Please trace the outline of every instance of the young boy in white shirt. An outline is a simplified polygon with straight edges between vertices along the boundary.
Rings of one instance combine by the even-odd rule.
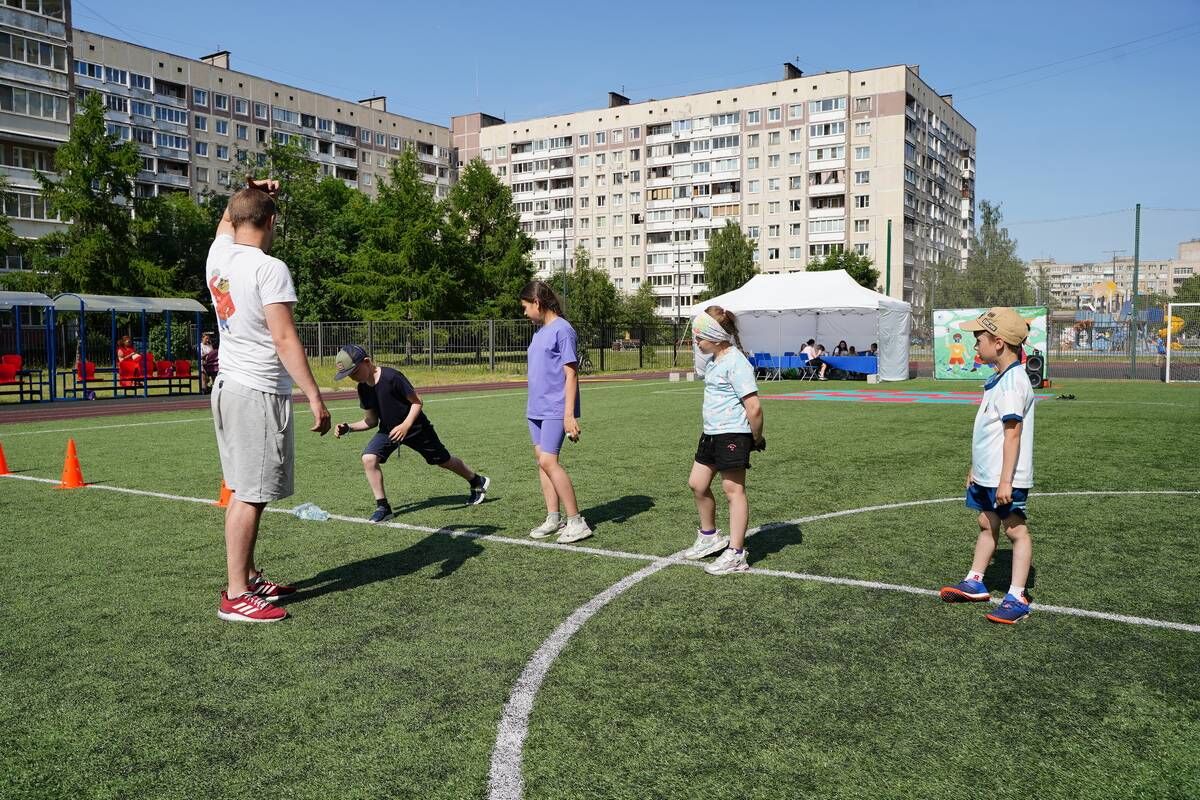
[[[967,475],[966,507],[978,511],[979,532],[970,571],[958,584],[941,588],[940,597],[945,602],[986,602],[992,599],[982,577],[995,551],[1001,526],[1013,545],[1011,584],[1000,606],[985,616],[991,623],[1014,624],[1030,616],[1031,602],[1025,588],[1032,560],[1032,544],[1028,528],[1026,509],[1029,489],[1033,486],[1033,443],[1035,395],[1020,361],[1020,348],[1028,336],[1029,325],[1014,308],[994,307],[973,321],[961,323],[961,329],[975,333],[975,349],[982,361],[993,366],[996,373],[986,384],[974,425],[971,468]]]

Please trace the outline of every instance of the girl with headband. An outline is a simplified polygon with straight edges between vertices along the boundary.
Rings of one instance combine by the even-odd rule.
[[[710,306],[693,320],[692,329],[696,350],[696,370],[704,379],[705,387],[702,411],[703,427],[689,481],[700,517],[700,526],[694,543],[684,554],[685,558],[700,559],[719,552],[719,557],[705,568],[707,573],[717,575],[747,571],[749,567],[745,540],[749,517],[749,505],[745,490],[746,471],[750,466],[750,451],[766,449],[763,434],[763,415],[753,368],[742,352],[734,314],[718,306]],[[716,524],[715,499],[710,485],[719,471],[729,507],[729,536],[722,535]]]

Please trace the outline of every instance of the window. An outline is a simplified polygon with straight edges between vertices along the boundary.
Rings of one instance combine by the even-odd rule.
[[[802,152],[790,152],[789,155],[789,166],[795,166],[802,165]]]
[[[781,157],[779,154],[768,155],[768,168],[776,168],[780,167]]]
[[[761,189],[761,180],[750,180],[748,183],[748,193],[758,193]]]
[[[235,126],[236,138],[244,141],[248,140],[248,126],[243,124],[238,124]]]
[[[182,125],[186,125],[188,120],[188,112],[183,110],[161,106],[155,106],[155,120],[164,121]]]
[[[213,97],[214,108],[218,110],[228,111],[229,105],[229,96],[224,94],[214,94]]]
[[[229,125],[228,120],[215,120],[215,132],[219,135],[228,135],[228,129]]]
[[[866,208],[870,207],[870,199],[869,195],[854,195],[854,204],[856,208]]]
[[[856,136],[869,135],[871,131],[871,122],[856,122],[854,126],[854,133]]]
[[[578,142],[580,146],[589,146],[589,139],[590,135],[586,133],[578,135]]]
[[[186,151],[189,149],[189,142],[187,137],[167,133],[155,132],[155,143],[157,147],[181,150]]]
[[[195,152],[197,156],[202,156],[207,157],[208,153],[208,142],[197,141],[195,144]]]
[[[147,128],[135,127],[133,131],[133,140],[141,144],[152,145],[154,139],[152,130]]]
[[[854,220],[854,232],[858,233],[869,232],[869,225],[870,221],[865,219]]]
[[[802,117],[803,109],[803,104],[792,104],[788,106],[788,115],[789,119],[799,119]]]
[[[121,85],[127,85],[128,81],[128,74],[125,70],[117,69],[110,67],[105,67],[104,71],[105,75],[104,81]],[[28,59],[28,48],[27,46],[27,61]]]
[[[361,160],[363,164],[369,164],[371,159],[370,153],[365,150],[361,152]]]
[[[746,162],[747,170],[755,170],[759,168],[759,157],[749,157]]]
[[[809,102],[809,114],[836,111],[844,111],[846,107],[846,97],[839,97],[821,100],[814,100]]]
[[[845,220],[842,218],[835,218],[831,219],[813,219],[808,221],[809,231],[810,234],[836,233],[844,233],[845,227]]]
[[[813,124],[809,126],[809,133],[810,137],[817,137],[839,135],[844,135],[845,131],[845,123],[840,121],[839,122],[823,123]]]
[[[150,77],[134,73],[130,73],[130,87],[147,91],[152,91],[152,83]]]
[[[780,235],[781,226],[778,224],[773,224],[768,226],[768,236],[774,238],[778,238]]]
[[[854,246],[854,251],[861,255],[867,255],[869,251],[869,243],[855,243]]]
[[[791,223],[789,227],[789,236],[802,236],[804,233],[804,223]]]
[[[193,103],[197,105],[206,106],[208,105],[208,91],[194,87],[193,92]]]
[[[778,146],[781,142],[781,132],[777,131],[773,131],[768,134],[767,142],[768,146]]]
[[[854,154],[855,160],[866,160],[870,158],[870,146],[860,146],[854,148]]]
[[[255,118],[264,120],[268,119],[268,109],[266,104],[255,102],[254,105],[254,114]]]
[[[725,125],[735,125],[739,123],[740,119],[740,112],[729,112],[725,113],[711,115],[710,119],[710,123],[713,127]]]
[[[767,118],[769,122],[777,122],[781,120],[781,107],[774,107],[767,110],[768,114]]]
[[[332,131],[333,127],[333,124],[331,120],[322,118],[317,118],[317,127],[318,131],[327,133]]]
[[[803,142],[803,128],[791,128],[789,131],[789,142]]]
[[[859,97],[854,99],[854,110],[856,113],[863,112],[870,112],[872,105],[872,98],[868,96],[869,97]]]
[[[596,146],[602,145],[606,143],[606,132],[602,131],[594,133],[594,138]]]
[[[854,174],[854,181],[856,185],[865,185],[870,183],[870,171],[856,171]]]
[[[3,32],[0,36],[0,58],[10,59],[65,72],[67,68],[65,48]],[[110,82],[125,84],[125,71],[113,70],[114,73],[119,73],[122,80],[110,80]],[[81,62],[75,61],[75,68],[78,73]]]
[[[780,191],[781,179],[776,177],[777,178],[769,178],[767,184],[768,191]]]
[[[298,112],[278,107],[272,106],[271,110],[274,121],[282,123],[286,123],[294,125],[300,125],[300,116]]]
[[[788,258],[791,260],[800,260],[803,256],[802,254],[803,248],[799,246],[789,247],[789,254]]]
[[[105,95],[104,99],[105,103],[105,107],[109,110],[116,111],[122,113],[128,113],[129,110],[127,98],[114,95]]]
[[[217,158],[223,160],[229,160],[229,147],[225,145],[217,145],[215,149]]]
[[[0,110],[27,116],[67,121],[68,98],[62,98],[10,85],[0,85]]]
[[[41,195],[29,193],[12,191],[6,194],[4,198],[4,212],[6,216],[24,219],[39,220],[57,220],[58,216],[53,213]]]
[[[235,97],[234,100],[234,113],[241,115],[248,116],[248,102],[245,98]]]
[[[383,133],[378,133],[378,131],[375,135],[375,145],[378,147],[386,147],[386,135]]]
[[[746,125],[756,125],[761,123],[761,112],[758,110],[747,111],[746,120]]]
[[[109,122],[106,125],[106,132],[120,141],[129,141],[131,137],[131,129],[127,126]]]
[[[772,215],[780,213],[781,203],[778,201],[772,201],[767,204],[767,214]]]
[[[826,160],[843,159],[845,156],[845,146],[834,146],[810,149],[808,158],[810,162],[814,162]]]
[[[372,185],[372,175],[369,173],[364,173],[362,179],[363,184],[368,186]]]
[[[767,248],[767,260],[779,260],[780,256],[780,248],[774,247],[776,248]]]
[[[796,175],[789,178],[789,190],[795,191],[804,189],[805,184],[804,179],[802,175]]]
[[[757,203],[751,203],[747,205],[747,215],[752,216],[758,215],[760,212],[760,205]]]
[[[760,146],[760,134],[755,133],[748,135],[747,140],[747,147],[751,148]]]
[[[207,117],[202,115],[194,115],[194,126],[196,130],[205,131],[208,129],[207,122]]]
[[[401,144],[400,137],[396,136],[392,136],[390,146],[392,150],[401,150]],[[491,154],[490,149],[487,152],[487,160],[491,160]]]
[[[195,175],[197,182],[206,183],[209,181],[209,169],[206,167],[197,167],[195,170]]]

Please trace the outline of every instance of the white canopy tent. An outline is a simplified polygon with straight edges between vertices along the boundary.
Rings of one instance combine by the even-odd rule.
[[[880,379],[887,381],[906,380],[909,376],[909,351],[911,320],[910,304],[860,286],[843,270],[775,275],[757,275],[740,288],[707,301],[701,305],[718,305],[737,314],[741,341],[748,351],[781,355],[785,352],[799,352],[809,338],[815,339],[830,351],[840,339],[862,351],[874,343],[879,345],[878,366]]]

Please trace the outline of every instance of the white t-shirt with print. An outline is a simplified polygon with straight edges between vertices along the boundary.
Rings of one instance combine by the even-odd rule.
[[[1004,423],[1010,419],[1022,422],[1018,457],[1012,484],[1013,488],[1031,488],[1033,484],[1033,448],[1035,395],[1029,379],[1020,362],[1015,362],[1001,374],[993,377],[985,384],[984,393],[975,418],[972,447],[972,479],[980,486],[995,488],[1000,485],[1003,459]]]
[[[291,395],[292,380],[279,358],[266,321],[265,306],[274,303],[295,303],[297,299],[291,275],[285,263],[252,246],[236,244],[232,236],[222,235],[217,237],[210,248],[206,269],[206,280],[217,315],[220,334],[220,373],[247,387],[263,392]]]
[[[753,368],[745,356],[734,347],[730,347],[719,357],[708,364],[704,375],[705,387],[702,410],[703,434],[714,435],[728,433],[749,433],[753,432],[741,398],[758,391]]]

